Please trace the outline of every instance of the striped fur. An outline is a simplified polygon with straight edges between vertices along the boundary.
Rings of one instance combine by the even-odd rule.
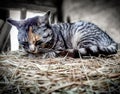
[[[62,54],[65,52],[74,54],[75,56],[78,54],[82,56],[83,55],[97,55],[101,54],[108,55],[117,53],[117,45],[109,35],[94,24],[89,22],[81,21],[74,23],[65,23],[53,24],[49,24],[49,18],[50,12],[48,12],[43,16],[38,16],[22,21],[16,21],[9,19],[8,18],[8,22],[14,25],[18,28],[19,32],[18,37],[19,43],[22,44],[26,51],[32,53],[39,53],[43,52],[46,53],[45,56],[46,57],[56,56],[58,54]],[[33,37],[33,40],[32,38],[30,35],[34,36]],[[37,35],[37,40],[36,38]],[[30,33],[31,31],[31,35]]]

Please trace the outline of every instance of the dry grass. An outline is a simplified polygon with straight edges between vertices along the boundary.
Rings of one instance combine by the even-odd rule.
[[[52,59],[41,59],[41,57],[30,58],[26,56],[26,54],[22,52],[18,51],[16,52],[8,52],[10,53],[0,55],[0,94],[51,94],[120,94],[120,52],[117,54],[112,56],[102,57],[91,57],[86,59],[78,58],[76,59],[68,57],[60,57]]]

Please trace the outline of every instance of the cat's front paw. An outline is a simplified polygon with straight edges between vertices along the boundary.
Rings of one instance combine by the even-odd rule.
[[[44,54],[43,57],[44,58],[54,58],[58,55],[54,52],[48,52]]]

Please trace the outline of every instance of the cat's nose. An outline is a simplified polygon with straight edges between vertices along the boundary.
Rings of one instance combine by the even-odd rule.
[[[30,52],[34,52],[35,50],[35,45],[31,44],[32,45],[29,45]]]

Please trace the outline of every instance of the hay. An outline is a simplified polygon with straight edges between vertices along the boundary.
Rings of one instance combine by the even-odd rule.
[[[14,52],[4,53],[0,55],[0,94],[51,94],[99,94],[103,94],[101,93],[108,94],[119,94],[120,90],[120,51],[118,54],[110,56],[104,57],[91,57],[86,59],[78,58],[76,59],[68,57],[60,57],[52,59],[48,58],[49,59],[43,59],[40,57],[34,57],[32,58],[27,56],[27,54],[20,51],[18,51]]]

